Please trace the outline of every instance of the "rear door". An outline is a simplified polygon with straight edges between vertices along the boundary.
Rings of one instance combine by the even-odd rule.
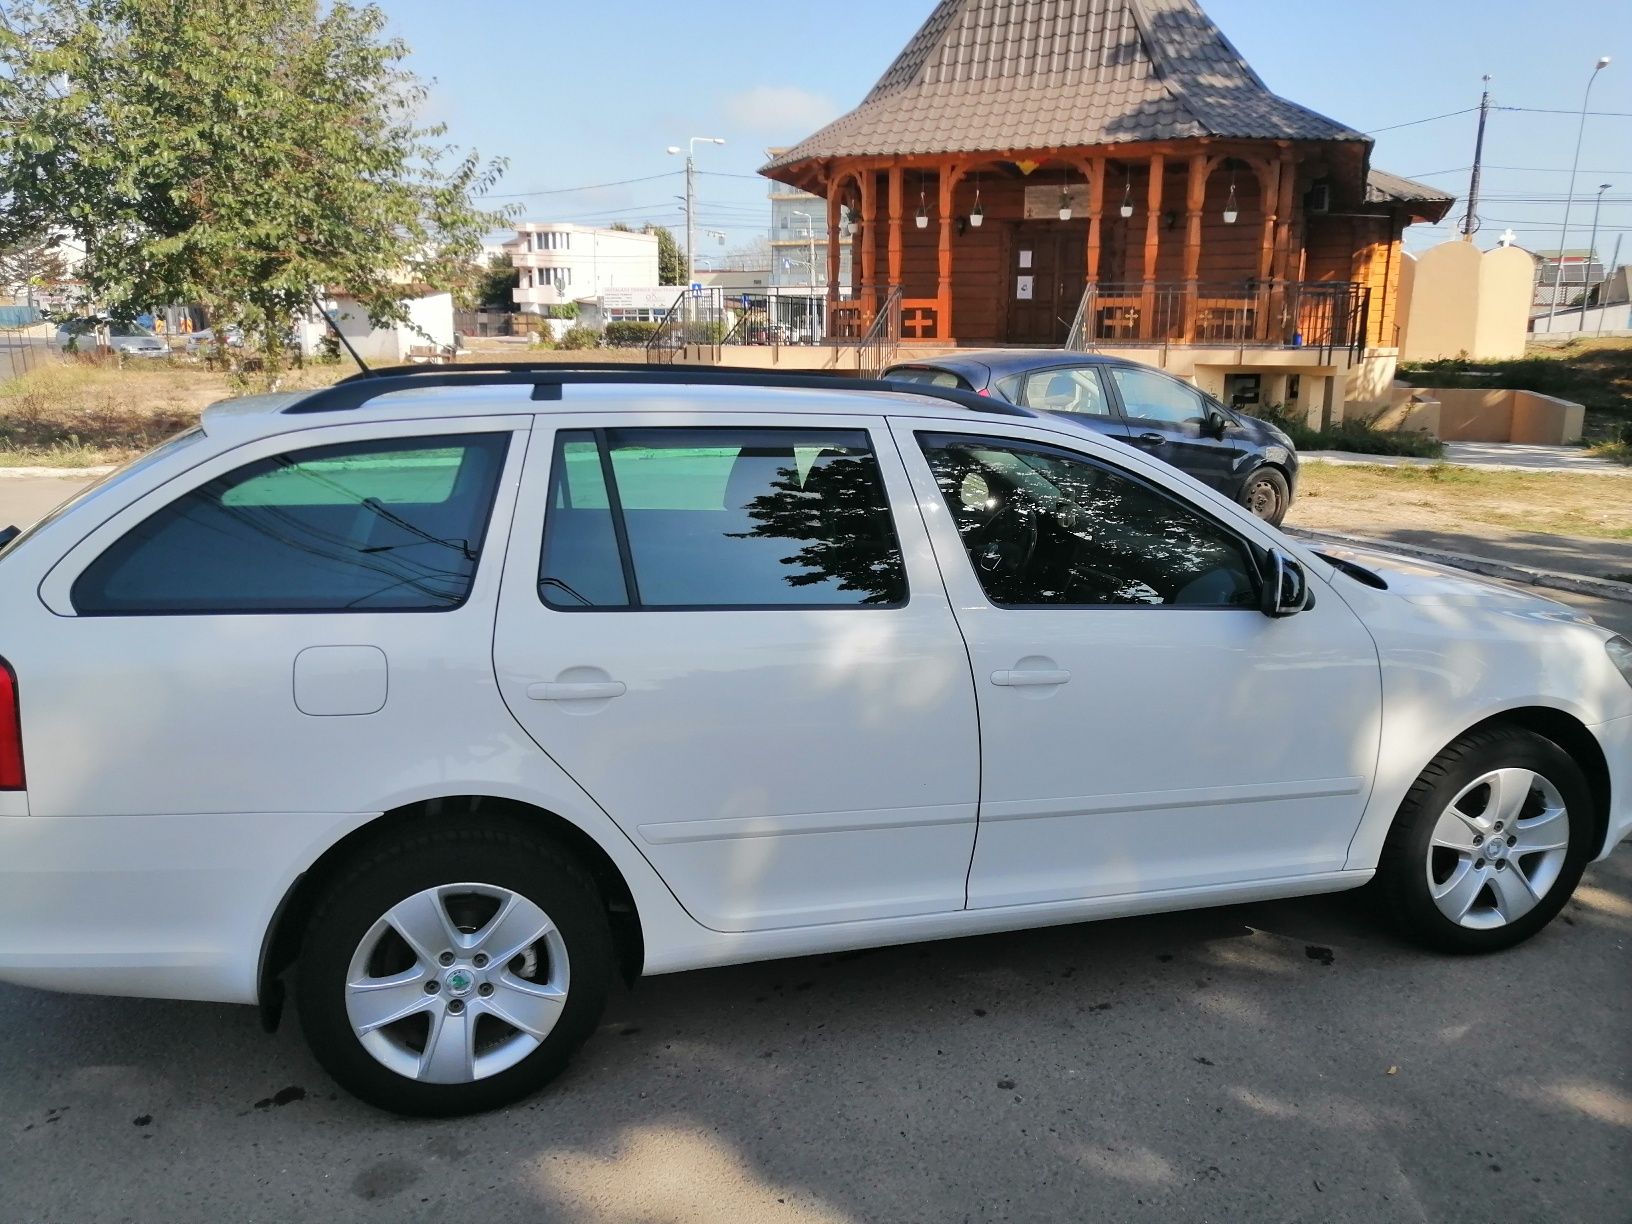
[[[1019,377],[1017,402],[1032,409],[1058,414],[1105,435],[1127,441],[1129,435],[1127,424],[1105,384],[1101,369],[1093,364],[1077,367],[1054,367],[1031,372]]]
[[[735,414],[684,416],[671,413],[539,417],[527,462],[500,604],[493,659],[504,700],[535,741],[627,831],[694,917],[717,931],[746,931],[961,909],[974,839],[980,765],[974,695],[966,654],[898,454],[879,419]]]
[[[1218,490],[1231,494],[1245,448],[1241,430],[1225,427],[1222,438],[1214,436],[1209,427],[1210,403],[1200,391],[1186,383],[1157,371],[1137,366],[1113,364],[1106,367],[1119,399],[1132,443]]]

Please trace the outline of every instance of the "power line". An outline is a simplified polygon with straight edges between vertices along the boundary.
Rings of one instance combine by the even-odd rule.
[[[1368,130],[1365,134],[1372,135],[1379,133],[1436,121],[1443,119],[1472,113],[1478,109],[1477,107],[1469,107],[1458,110],[1428,117],[1380,127]]]
[[[1568,110],[1511,106],[1500,106],[1493,109],[1513,112],[1547,114],[1555,114],[1577,116],[1584,114],[1589,117],[1611,117],[1632,118],[1632,112],[1601,112]]]
[[[682,171],[671,171],[665,173],[604,183],[573,187],[514,193],[494,194],[480,197],[486,199],[506,199],[578,193],[660,180],[681,175]]]

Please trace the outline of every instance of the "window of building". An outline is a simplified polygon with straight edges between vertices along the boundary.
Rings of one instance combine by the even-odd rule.
[[[82,572],[72,587],[72,604],[83,615],[444,610],[459,606],[469,594],[508,442],[507,432],[440,437],[380,440],[303,449],[250,463],[184,494],[125,533]]]
[[[986,597],[1003,608],[1075,606],[1176,606],[1194,608],[1251,608],[1257,604],[1257,568],[1247,545],[1227,529],[1171,496],[1084,456],[1010,440],[924,434],[918,437]]]
[[[540,573],[540,598],[554,608],[622,607],[680,609],[815,607],[889,607],[906,601],[905,568],[876,457],[864,431],[726,428],[563,431],[557,436]]]

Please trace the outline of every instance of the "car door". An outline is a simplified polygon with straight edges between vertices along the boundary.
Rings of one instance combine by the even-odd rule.
[[[1107,367],[1127,423],[1129,439],[1142,449],[1215,488],[1232,494],[1245,448],[1242,432],[1197,389],[1165,374],[1139,366],[1112,364]]]
[[[1164,891],[1312,875],[1341,869],[1369,792],[1380,730],[1380,666],[1369,634],[1342,600],[1327,593],[1300,614],[1275,620],[1256,610],[1262,535],[1143,474],[1073,448],[1065,436],[986,427],[964,434],[941,422],[895,423],[974,668],[981,724],[981,827],[968,885],[971,909]]]
[[[671,413],[540,417],[521,492],[494,642],[494,662],[504,701],[535,742],[622,826],[697,921],[722,932],[767,929],[960,909],[974,840],[979,768],[975,704],[967,657],[903,468],[886,428],[875,418],[731,415],[683,417]]]
[[[1025,373],[1018,379],[1017,402],[1035,410],[1057,414],[1097,432],[1126,441],[1130,435],[1127,424],[1105,385],[1099,367],[1091,365],[1046,368]]]

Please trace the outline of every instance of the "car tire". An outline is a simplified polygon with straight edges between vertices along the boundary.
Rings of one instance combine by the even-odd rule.
[[[1257,517],[1278,527],[1290,507],[1291,499],[1290,488],[1286,478],[1278,469],[1266,466],[1255,469],[1243,484],[1239,500],[1241,504]]]
[[[1471,732],[1446,748],[1425,768],[1408,793],[1385,840],[1375,884],[1401,933],[1427,947],[1454,954],[1487,953],[1511,947],[1533,936],[1560,912],[1578,883],[1590,857],[1596,825],[1592,795],[1580,768],[1556,743],[1519,726]]]
[[[336,877],[315,907],[307,928],[297,972],[297,1006],[305,1036],[317,1060],[342,1087],[369,1104],[398,1114],[453,1117],[498,1108],[538,1090],[561,1072],[598,1023],[615,968],[615,951],[603,899],[589,875],[572,857],[519,822],[496,821],[421,830],[372,846]]]

